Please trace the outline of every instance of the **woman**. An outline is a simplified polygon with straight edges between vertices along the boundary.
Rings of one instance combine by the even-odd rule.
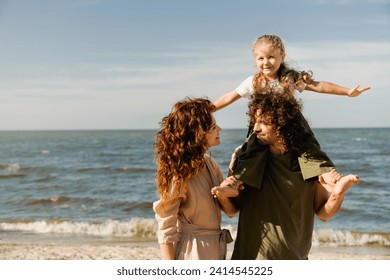
[[[195,99],[188,98],[175,104],[171,113],[160,122],[161,127],[156,136],[155,150],[157,163],[157,173],[156,178],[157,190],[160,195],[160,199],[154,203],[153,207],[158,224],[158,240],[161,249],[162,259],[192,260],[219,259],[226,259],[226,238],[230,236],[227,231],[220,229],[221,219],[221,210],[231,217],[237,213],[236,209],[228,198],[216,198],[211,193],[211,189],[216,186],[225,186],[235,183],[228,179],[222,184],[223,178],[222,172],[213,158],[204,154],[209,148],[220,144],[219,134],[221,129],[216,123],[212,113],[215,108],[211,101],[199,98]]]

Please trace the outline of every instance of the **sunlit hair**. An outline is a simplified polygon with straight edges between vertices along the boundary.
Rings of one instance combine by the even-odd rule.
[[[172,185],[176,184],[179,186],[186,186],[189,179],[196,175],[205,165],[204,155],[209,147],[207,142],[206,135],[210,130],[212,125],[212,113],[215,109],[213,103],[207,99],[199,98],[192,99],[187,98],[176,103],[168,116],[164,117],[160,123],[160,128],[156,135],[154,146],[157,164],[157,171],[156,178],[157,190],[164,198]]]
[[[286,151],[299,151],[304,141],[304,127],[301,121],[301,110],[302,106],[291,93],[287,93],[273,92],[271,88],[262,94],[252,96],[248,106],[249,108],[248,112],[250,125],[252,128],[258,119],[267,120],[275,130],[277,135],[283,144]]]
[[[291,68],[283,61],[280,66],[278,70],[278,75],[279,81],[283,89],[288,90],[292,89],[295,85],[303,82],[307,84],[312,84],[312,72],[310,71],[307,72],[303,71],[297,71]],[[284,45],[280,37],[273,35],[262,35],[253,43],[252,50],[254,55],[256,48],[263,44],[269,44],[276,50],[280,52],[280,55],[284,55],[286,54]],[[265,75],[260,72],[254,75],[253,85],[256,93],[262,93],[265,89],[269,87],[269,81]]]

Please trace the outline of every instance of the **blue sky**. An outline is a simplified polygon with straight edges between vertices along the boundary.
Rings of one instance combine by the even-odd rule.
[[[242,81],[255,72],[251,49],[252,42],[262,34],[278,34],[285,42],[288,64],[298,69],[314,71],[315,80],[325,80],[348,87],[357,85],[372,86],[371,90],[356,98],[329,96],[307,91],[298,95],[304,102],[304,113],[313,127],[390,127],[390,0],[326,0],[272,1],[250,0],[233,1],[177,0],[140,0],[136,1],[108,0],[12,0],[0,2],[0,130],[91,129],[156,129],[162,117],[168,113],[175,102],[187,96],[216,99],[224,93],[233,90]],[[221,128],[246,128],[247,99],[242,99],[215,114]]]

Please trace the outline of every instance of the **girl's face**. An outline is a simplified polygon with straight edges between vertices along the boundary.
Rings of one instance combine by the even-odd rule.
[[[269,43],[261,43],[254,47],[254,55],[256,63],[257,69],[261,72],[268,78],[272,81],[278,77],[278,71],[282,62],[283,62],[285,57],[284,53],[282,53],[271,44]]]
[[[222,129],[217,125],[215,119],[213,115],[212,118],[212,122],[211,129],[206,133],[206,137],[207,141],[209,147],[216,146],[220,144],[220,141],[219,134]]]

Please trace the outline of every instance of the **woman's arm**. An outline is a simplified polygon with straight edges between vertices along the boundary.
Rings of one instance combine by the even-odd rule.
[[[218,200],[221,210],[227,214],[231,218],[237,214],[239,210],[233,202],[232,199],[233,199],[239,196],[241,190],[244,188],[241,181],[237,180],[234,176],[230,176],[223,181],[220,185],[213,188],[211,190],[212,195]]]
[[[160,246],[161,256],[162,260],[174,260],[174,248],[173,243],[170,243],[166,244],[160,244]]]
[[[180,184],[172,186],[164,200],[161,198],[153,203],[153,209],[155,213],[155,217],[158,224],[157,235],[159,245],[160,243],[161,258],[165,260],[174,259],[174,245],[179,239],[179,234],[177,228],[177,213],[179,212],[180,204],[180,197],[184,197],[184,193],[178,191]]]
[[[231,200],[231,198],[219,198],[217,195],[217,199],[219,203],[221,210],[227,215],[231,218],[235,216],[238,212],[239,209],[235,206]]]

